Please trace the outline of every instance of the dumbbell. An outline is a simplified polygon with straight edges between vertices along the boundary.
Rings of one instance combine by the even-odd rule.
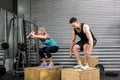
[[[8,49],[9,48],[9,44],[5,42],[1,44],[1,47],[4,49]]]
[[[23,43],[19,42],[18,45],[18,49],[21,51],[26,51],[27,47],[25,43]]]

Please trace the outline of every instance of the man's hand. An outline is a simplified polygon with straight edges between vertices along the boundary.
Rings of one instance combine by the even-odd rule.
[[[93,51],[89,49],[89,50],[85,52],[85,56],[86,56],[90,57],[92,52]]]
[[[72,58],[72,51],[70,51],[69,54],[70,58]]]

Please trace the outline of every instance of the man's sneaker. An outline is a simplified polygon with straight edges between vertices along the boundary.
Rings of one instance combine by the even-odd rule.
[[[77,66],[73,66],[73,68],[81,68],[81,65],[75,65]]]
[[[86,70],[90,67],[89,66],[88,64],[83,64],[83,69]]]
[[[84,70],[88,69],[86,68],[88,67],[84,67],[83,65],[77,65],[72,68],[80,68]]]
[[[83,66],[87,69],[90,68],[88,64],[86,64]]]
[[[53,68],[54,66],[54,64],[49,64],[48,68]]]
[[[38,66],[40,67],[47,67],[47,63],[46,64],[42,64]]]

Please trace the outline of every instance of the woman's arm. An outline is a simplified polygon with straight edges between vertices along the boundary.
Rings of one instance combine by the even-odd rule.
[[[33,30],[32,32],[28,34],[26,38],[30,39],[33,34],[35,34],[35,32]]]
[[[47,39],[51,37],[47,34],[43,35],[45,36],[39,35],[32,34],[31,37],[31,38],[38,39]]]

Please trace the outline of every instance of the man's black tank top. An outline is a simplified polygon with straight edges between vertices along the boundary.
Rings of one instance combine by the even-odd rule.
[[[75,35],[78,35],[81,39],[82,42],[88,42],[88,39],[86,35],[83,31],[83,29],[84,25],[83,27],[84,23],[81,23],[81,32],[80,33],[78,32],[74,29]],[[94,36],[91,30],[90,30],[93,40],[93,44],[95,45],[97,41],[97,40]]]

